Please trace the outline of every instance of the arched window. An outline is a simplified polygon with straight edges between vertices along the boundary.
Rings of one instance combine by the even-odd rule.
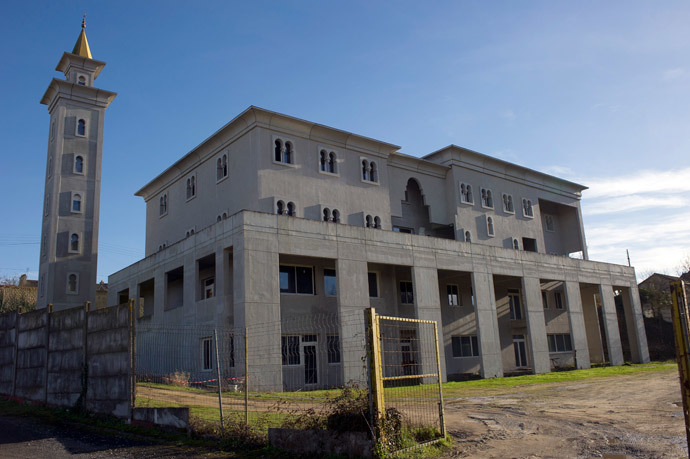
[[[513,239],[513,248],[516,250],[520,250],[519,243],[518,239]]]
[[[190,199],[192,197],[192,193],[191,178],[188,178],[186,182],[186,195],[187,199]]]
[[[493,200],[492,191],[490,190],[486,190],[486,203],[487,207],[493,208]]]
[[[332,212],[332,222],[339,223],[340,221],[340,214],[338,210],[336,209],[335,208]]]
[[[84,162],[83,157],[79,155],[76,155],[74,159],[74,172],[79,174],[83,174]]]
[[[52,154],[50,154],[48,160],[48,177],[51,177],[52,175],[53,163],[53,158]]]
[[[329,156],[328,157],[328,172],[332,173],[336,173],[336,156],[334,152],[330,152]]]
[[[320,170],[325,172],[326,170],[327,172],[327,154],[325,150],[321,150],[320,153]]]
[[[86,84],[86,78],[82,75],[81,74],[78,78],[78,85],[83,86],[87,85]]]
[[[226,154],[224,154],[222,158],[223,177],[226,177],[228,174],[228,159]]]
[[[277,208],[276,213],[279,215],[283,215],[285,210],[285,206],[283,201],[278,201],[277,204]]]
[[[191,177],[191,186],[192,196],[195,196],[196,192],[196,188],[195,177]]]
[[[491,217],[487,217],[487,232],[488,236],[494,236],[494,225],[493,218]]]
[[[324,208],[323,211],[323,221],[327,222],[330,221],[331,215],[330,211],[328,208]]]
[[[69,292],[73,293],[77,293],[78,283],[78,279],[76,274],[69,274],[68,277],[68,285],[67,287]]]
[[[377,166],[375,162],[371,162],[370,165],[370,181],[374,182],[378,182],[378,177]]]
[[[527,217],[533,217],[533,213],[532,204],[531,200],[525,199],[523,198],[522,202],[523,206],[523,215]]]
[[[222,219],[224,220],[227,219],[227,213],[224,212],[222,215]]]
[[[274,159],[277,163],[282,161],[282,142],[280,139],[276,139],[274,143]]]
[[[292,202],[288,202],[287,206],[287,210],[286,215],[289,216],[295,216],[295,209],[296,211],[295,204]]]
[[[381,229],[381,222],[380,217],[376,216],[374,219],[374,228],[379,229]]]
[[[218,158],[217,163],[217,181],[218,181],[224,177],[223,172],[222,159],[220,158]]]
[[[465,231],[465,242],[469,242],[470,243],[472,242],[471,238],[471,234],[470,231]]]
[[[75,194],[73,195],[72,204],[72,211],[75,212],[81,212],[82,210],[82,199],[80,194]]]
[[[369,180],[369,166],[368,161],[364,160],[362,162],[362,180]]]
[[[371,228],[373,226],[373,222],[372,217],[371,215],[367,215],[365,219],[365,225],[367,228]]]
[[[73,252],[79,252],[79,235],[75,233],[72,233],[70,237],[70,251]]]
[[[217,224],[219,221],[220,223],[222,219],[220,215],[218,215],[217,218]]]
[[[467,202],[473,203],[473,198],[472,189],[471,185],[467,185],[467,192],[466,190],[467,196]]]
[[[285,145],[285,149],[284,162],[288,164],[292,164],[293,162],[293,150],[292,145],[290,142],[286,142]]]
[[[514,212],[514,209],[513,200],[511,195],[508,195],[508,208],[509,212]]]
[[[473,204],[473,198],[471,185],[463,183],[461,183],[460,186],[460,194],[461,194],[460,198],[461,202],[469,204]]]
[[[160,207],[159,209],[159,213],[161,216],[166,214],[167,212],[167,195],[164,195],[160,197],[159,202]]]
[[[86,123],[84,119],[79,119],[77,123],[77,134],[81,136],[85,136]]]

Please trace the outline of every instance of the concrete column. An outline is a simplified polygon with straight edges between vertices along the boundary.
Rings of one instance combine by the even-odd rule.
[[[495,302],[495,296],[493,282],[493,277],[490,273],[482,272],[472,272],[471,277],[472,287],[475,301],[476,325],[478,336],[481,365],[481,374],[483,378],[503,377],[503,366],[497,316]]]
[[[591,366],[590,361],[588,344],[579,283],[574,281],[565,281],[564,284],[566,303],[573,349],[576,360],[576,369],[587,369]]]
[[[163,316],[165,307],[166,285],[166,281],[165,268],[160,267],[155,270],[154,277],[154,304],[153,313],[154,317],[157,317],[159,322],[164,322]]]
[[[220,326],[225,326],[227,321],[223,320],[229,315],[226,310],[225,293],[225,282],[227,274],[228,264],[225,256],[225,252],[222,246],[216,248],[215,255],[215,300],[216,304],[215,313],[216,323]]]
[[[632,360],[637,363],[645,363],[649,362],[649,354],[641,306],[640,298],[637,285],[633,280],[628,288],[623,289],[622,296],[629,341],[630,343]]]
[[[603,308],[603,314],[610,365],[622,365],[624,360],[620,338],[616,309],[612,285],[600,284],[599,291]]]
[[[541,294],[541,284],[539,278],[529,277],[522,277],[522,283],[523,297],[525,309],[529,344],[529,351],[534,372],[536,374],[546,373],[551,371],[550,359]]]
[[[365,369],[366,363],[366,329],[364,319],[364,310],[370,306],[367,263],[366,261],[337,258],[336,263],[337,293],[338,314],[340,329],[341,357],[344,385],[355,385],[362,387],[366,386],[367,378]]]
[[[279,266],[279,252],[271,250],[278,244],[273,245],[261,239],[260,235],[256,235],[243,231],[235,235],[233,255],[234,296],[235,355],[236,368],[241,369],[245,366],[243,338],[247,327],[248,369],[248,382],[250,391],[279,391],[283,389],[282,375]]]
[[[416,318],[424,320],[431,320],[437,323],[440,364],[439,372],[443,382],[447,381],[445,358],[445,351],[439,293],[438,273],[436,268],[413,266],[412,272],[415,312]],[[421,374],[435,373],[436,363],[435,357],[434,339],[432,327],[426,324],[421,324],[418,328],[418,335],[420,346]],[[429,348],[421,348],[421,346],[429,346]]]
[[[580,286],[580,296],[582,305],[583,319],[584,319],[590,363],[604,363],[603,343],[598,313],[595,298],[596,286],[591,286]]]

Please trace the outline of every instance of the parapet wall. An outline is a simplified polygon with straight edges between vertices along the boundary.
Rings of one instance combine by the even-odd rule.
[[[127,304],[91,311],[81,307],[52,313],[46,309],[20,314],[13,312],[0,315],[0,394],[65,407],[81,405],[91,412],[109,414],[125,418],[130,417],[132,386],[133,313]]]

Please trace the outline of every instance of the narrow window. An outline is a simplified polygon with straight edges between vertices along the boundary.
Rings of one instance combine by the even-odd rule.
[[[47,238],[45,234],[43,235],[42,244],[42,254],[44,257],[47,253]]]
[[[328,172],[332,173],[336,173],[336,156],[334,152],[330,152],[329,156],[328,167]]]
[[[544,309],[548,309],[548,298],[546,290],[541,292],[543,307]]]
[[[72,233],[70,237],[70,251],[73,252],[79,252],[79,235],[75,233]]]
[[[286,215],[289,216],[295,216],[295,204],[292,202],[288,202],[287,206],[287,210]]]
[[[223,172],[222,159],[220,158],[218,158],[217,163],[217,181],[221,180],[223,177]]]
[[[277,203],[277,208],[276,213],[279,215],[283,215],[285,206],[283,201],[279,200]]]
[[[332,222],[337,223],[341,222],[340,221],[340,212],[336,209],[335,208],[332,212]]]
[[[320,153],[320,170],[326,172],[327,170],[327,155],[325,150],[321,150]]]
[[[471,237],[471,235],[470,231],[465,231],[465,242],[471,243],[472,242]]]
[[[522,310],[519,290],[509,289],[508,291],[508,295],[510,310],[510,320],[522,320],[523,318]]]
[[[222,221],[220,220],[222,220],[220,215],[218,215],[217,218],[217,223],[220,222]]]
[[[362,164],[362,180],[368,181],[369,179],[369,166],[367,161],[363,159]]]
[[[82,174],[83,172],[83,163],[84,161],[82,156],[78,155],[74,157],[74,172],[78,174]]]
[[[372,298],[377,298],[378,296],[378,286],[377,273],[375,272],[368,272],[368,277],[369,297]]]
[[[449,284],[448,286],[447,284],[448,305],[451,306],[459,306],[459,293],[458,286],[456,285]]]
[[[401,304],[414,304],[413,291],[413,286],[412,282],[408,281],[400,281],[400,292]]]
[[[324,295],[329,296],[337,296],[337,286],[336,271],[333,269],[324,269]]]
[[[86,123],[84,119],[79,119],[77,125],[77,134],[80,136],[85,136]]]
[[[274,161],[279,162],[281,162],[282,158],[282,142],[280,139],[276,139],[274,143],[275,144],[274,151]]]
[[[195,178],[193,175],[191,178],[191,190],[192,196],[195,196],[196,194],[196,187]]]
[[[285,151],[284,162],[288,164],[292,164],[294,160],[293,156],[293,152],[292,145],[290,142],[286,142],[285,145]]]
[[[67,290],[71,293],[77,293],[78,291],[78,275],[73,273],[68,275]]]
[[[211,337],[201,339],[202,363],[202,371],[209,371],[213,369],[213,342]]]
[[[324,208],[323,211],[323,221],[327,222],[330,221],[331,216],[330,211],[328,208]]]
[[[82,75],[81,74],[78,78],[78,85],[83,86],[87,85],[86,84],[86,78]]]
[[[508,211],[512,213],[514,213],[514,208],[512,195],[508,195]]]
[[[494,227],[493,218],[491,217],[487,217],[487,232],[488,236],[493,237],[494,235]]]
[[[186,195],[187,199],[190,199],[192,196],[191,180],[189,177],[186,182]]]
[[[228,173],[228,161],[227,154],[224,154],[222,158],[223,176],[223,177],[227,177]]]
[[[523,215],[526,217],[533,217],[533,211],[532,204],[531,200],[527,199],[523,199],[522,201],[523,207]]]
[[[52,175],[53,163],[53,158],[52,154],[50,154],[48,160],[48,177],[51,177]]]
[[[228,215],[227,217],[227,213],[224,212],[222,215],[222,219],[224,220],[227,219]]]
[[[374,228],[379,229],[381,229],[381,221],[380,217],[376,216],[374,218]]]
[[[487,207],[492,208],[494,207],[493,202],[492,190],[487,190],[486,194],[487,194],[486,200],[487,204],[486,203]]]
[[[300,337],[295,335],[285,335],[281,337],[282,365],[300,365]]]
[[[370,181],[374,182],[378,182],[378,175],[377,166],[375,162],[371,162],[370,165]]]
[[[81,212],[82,210],[82,199],[80,194],[75,194],[73,195],[72,204],[72,212]]]
[[[519,240],[515,238],[513,240],[513,247],[515,250],[519,250],[520,249]]]
[[[546,214],[545,217],[545,227],[546,231],[553,232],[555,231],[554,217],[552,215]]]
[[[328,363],[340,363],[341,361],[339,335],[327,335],[327,353]]]
[[[215,296],[215,277],[211,277],[204,280],[203,289],[204,287],[203,295],[203,299],[207,299],[211,298]]]
[[[555,305],[556,309],[564,309],[563,299],[562,296],[561,292],[555,292],[554,297],[555,295]]]
[[[367,228],[371,228],[373,225],[372,221],[372,217],[371,215],[367,215],[365,221],[365,225]]]
[[[166,214],[167,212],[167,195],[164,195],[159,198],[159,215],[162,216]]]
[[[473,198],[472,189],[471,185],[463,183],[462,182],[460,186],[461,198],[461,202],[469,204],[473,204]]]

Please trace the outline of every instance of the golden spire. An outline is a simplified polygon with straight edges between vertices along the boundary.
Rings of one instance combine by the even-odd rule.
[[[86,13],[84,13],[82,23],[82,28],[81,32],[72,52],[72,54],[87,58],[92,59],[92,56],[90,50],[85,32],[85,23]]]

